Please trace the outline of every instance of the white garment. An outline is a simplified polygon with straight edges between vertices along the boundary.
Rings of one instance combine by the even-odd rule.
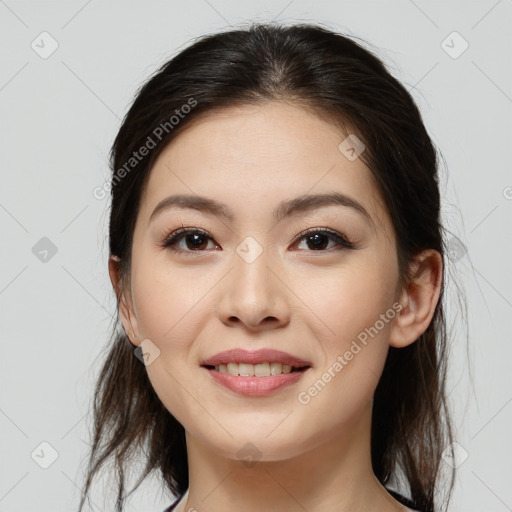
[[[175,509],[174,508],[174,512],[185,512],[185,508],[186,502],[188,498],[189,491],[187,488],[187,490],[180,500],[179,501]]]

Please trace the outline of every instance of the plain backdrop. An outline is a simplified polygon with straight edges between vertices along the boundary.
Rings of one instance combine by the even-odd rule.
[[[458,476],[450,512],[504,512],[512,509],[511,405],[512,315],[512,176],[509,156],[512,140],[512,1],[333,1],[323,0],[241,1],[201,0],[181,1],[28,1],[0,0],[0,170],[0,215],[1,237],[0,303],[3,356],[0,360],[0,512],[75,511],[83,485],[81,465],[86,458],[91,395],[115,306],[107,269],[108,197],[96,200],[92,191],[109,180],[108,151],[136,90],[158,67],[198,36],[254,21],[317,22],[344,33],[365,39],[411,92],[420,107],[427,129],[443,156],[440,179],[445,227],[453,234],[450,253],[453,282],[448,282],[448,306],[452,335],[449,389],[457,431],[457,460]],[[173,501],[157,479],[149,479],[135,493],[127,510],[160,511]],[[106,482],[93,488],[94,510],[113,510]],[[459,287],[467,300],[468,317],[460,313],[457,291]]]

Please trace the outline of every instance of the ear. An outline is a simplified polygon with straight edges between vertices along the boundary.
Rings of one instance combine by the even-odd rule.
[[[428,249],[418,254],[413,261],[413,279],[402,292],[400,302],[403,308],[395,318],[392,325],[389,344],[394,347],[400,348],[410,345],[420,337],[428,327],[434,314],[437,303],[439,299],[442,285],[443,273],[442,259],[440,253],[432,249]]]
[[[109,271],[110,279],[116,295],[119,307],[119,312],[123,327],[126,335],[129,339],[132,345],[137,346],[140,344],[139,337],[139,332],[137,320],[133,308],[131,296],[121,278],[119,268],[120,270],[120,258],[114,255],[110,255],[109,260]]]

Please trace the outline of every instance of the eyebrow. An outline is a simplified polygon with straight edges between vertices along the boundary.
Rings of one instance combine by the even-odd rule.
[[[364,217],[369,224],[374,225],[373,220],[367,210],[358,202],[354,199],[344,194],[336,192],[321,194],[305,195],[280,202],[272,215],[277,222],[284,218],[313,210],[318,208],[335,205],[347,207],[352,209]],[[167,197],[157,204],[150,216],[148,223],[152,221],[157,215],[166,210],[172,208],[183,208],[194,209],[207,214],[223,218],[232,222],[234,216],[231,210],[227,205],[203,196],[181,194]]]

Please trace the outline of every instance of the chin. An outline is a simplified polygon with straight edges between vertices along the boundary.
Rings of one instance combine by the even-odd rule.
[[[227,459],[244,462],[247,467],[251,467],[257,462],[272,462],[286,460],[298,456],[308,448],[298,442],[284,430],[280,432],[275,428],[276,422],[271,429],[265,428],[260,430],[250,426],[245,429],[228,429],[232,437],[224,432],[215,438],[211,436],[211,430],[202,434],[201,441],[206,448]]]

